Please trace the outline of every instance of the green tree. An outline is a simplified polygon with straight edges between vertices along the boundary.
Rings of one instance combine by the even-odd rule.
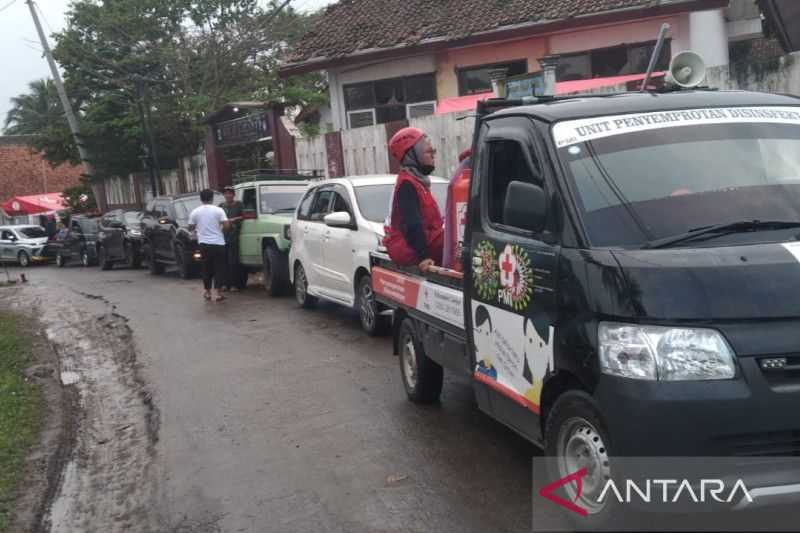
[[[121,175],[140,170],[146,150],[140,114],[144,103],[148,104],[162,168],[174,168],[178,157],[196,153],[205,134],[204,117],[229,101],[254,100],[300,105],[316,104],[325,100],[325,86],[320,76],[315,75],[283,80],[277,76],[277,68],[294,42],[308,29],[315,17],[287,8],[277,11],[279,4],[274,2],[262,8],[257,0],[102,0],[75,0],[70,7],[66,29],[55,35],[54,55],[64,71],[66,87],[81,118],[83,140],[92,153],[98,177]],[[77,152],[67,128],[46,128],[37,144],[51,163],[77,160]]]
[[[6,116],[4,127],[5,135],[29,135],[41,133],[53,127],[66,126],[66,122],[54,83],[47,78],[29,83],[29,92],[12,98],[11,103],[12,107]]]

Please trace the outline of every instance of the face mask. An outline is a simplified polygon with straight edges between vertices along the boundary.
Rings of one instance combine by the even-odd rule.
[[[418,168],[422,174],[426,175],[426,176],[431,174],[435,169],[435,166],[429,165],[419,165]]]

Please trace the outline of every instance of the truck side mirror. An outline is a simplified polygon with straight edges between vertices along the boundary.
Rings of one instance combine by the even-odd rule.
[[[547,206],[546,196],[542,187],[527,182],[517,181],[511,181],[508,186],[505,198],[503,216],[503,224],[509,226],[526,230],[535,233],[544,231]]]

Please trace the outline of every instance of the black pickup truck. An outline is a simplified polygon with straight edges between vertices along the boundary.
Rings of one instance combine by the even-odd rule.
[[[800,474],[780,461],[800,454],[800,136],[800,98],[757,93],[690,90],[539,99],[536,103],[490,100],[479,105],[473,144],[474,159],[463,250],[464,273],[436,268],[430,273],[396,267],[385,255],[373,254],[373,286],[379,302],[393,310],[394,348],[409,399],[419,403],[439,400],[445,370],[469,377],[480,409],[543,448],[557,465],[556,478],[570,474],[574,465],[586,465],[591,476],[613,473],[615,457],[757,457],[762,460],[751,501],[738,502],[741,508],[800,499]],[[586,483],[581,490],[568,485],[567,495],[601,524],[610,506],[598,502],[599,483]]]

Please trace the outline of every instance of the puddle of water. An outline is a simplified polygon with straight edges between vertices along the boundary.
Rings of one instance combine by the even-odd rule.
[[[61,373],[61,381],[64,386],[72,385],[80,381],[80,375],[76,372],[69,371],[65,371]]]

